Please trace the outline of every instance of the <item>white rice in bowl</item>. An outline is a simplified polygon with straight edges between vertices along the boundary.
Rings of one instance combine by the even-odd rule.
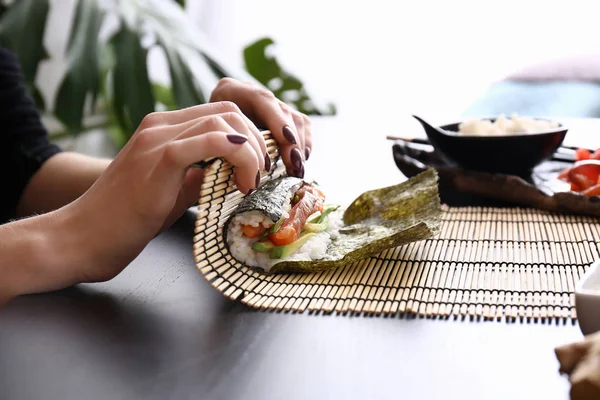
[[[489,120],[471,120],[463,122],[459,126],[458,134],[481,135],[500,135],[523,134],[535,133],[549,130],[557,128],[560,125],[556,122],[530,118],[526,117],[520,117],[515,113],[509,118],[502,114],[492,122]]]

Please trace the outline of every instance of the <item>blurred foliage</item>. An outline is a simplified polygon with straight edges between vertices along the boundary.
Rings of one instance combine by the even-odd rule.
[[[278,98],[287,103],[292,103],[296,109],[306,114],[315,115],[328,115],[335,114],[336,110],[334,104],[328,104],[326,109],[320,110],[313,102],[306,91],[302,82],[296,77],[282,69],[275,57],[271,56],[270,48],[274,46],[273,40],[269,38],[264,38],[248,46],[244,51],[244,56],[246,68],[250,74],[254,76],[257,80],[272,91]]]
[[[244,49],[245,70],[238,70],[222,63],[202,33],[194,27],[184,10],[185,0],[121,0],[117,1],[77,0],[75,14],[71,24],[66,56],[66,73],[59,84],[52,111],[47,109],[35,84],[40,63],[49,57],[42,43],[51,6],[50,0],[0,0],[0,45],[10,49],[18,55],[26,82],[40,109],[55,117],[62,123],[69,134],[77,134],[87,129],[84,125],[86,115],[95,114],[99,103],[108,117],[108,131],[120,146],[124,145],[146,114],[154,111],[166,109],[170,110],[205,103],[219,79],[226,76],[244,80],[255,80],[272,90],[277,97],[307,114],[320,115],[336,113],[332,104],[322,110],[315,107],[299,79],[283,70],[275,58],[268,56],[268,48],[274,44],[271,39],[261,39]],[[151,81],[147,66],[149,52],[156,48],[162,49],[169,65],[170,87]],[[117,21],[116,26],[103,38],[101,33],[109,17]],[[278,87],[271,87],[279,81]]]
[[[43,109],[44,105],[38,90],[35,86],[35,80],[40,62],[48,58],[48,54],[43,44],[44,33],[49,12],[49,0],[20,0],[13,3],[1,3],[0,10],[1,14],[0,27],[0,46],[11,49],[19,59],[24,77],[28,87],[38,106]]]

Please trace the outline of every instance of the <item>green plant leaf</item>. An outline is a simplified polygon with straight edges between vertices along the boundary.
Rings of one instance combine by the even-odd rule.
[[[115,145],[120,149],[121,149],[126,145],[128,141],[130,136],[122,129],[118,123],[114,123],[116,124],[109,125],[107,131],[108,135],[112,140]]]
[[[303,84],[300,80],[283,69],[275,58],[267,55],[267,49],[275,44],[273,40],[269,38],[263,38],[244,48],[244,58],[247,71],[262,84],[272,90],[276,97],[285,102],[293,104],[299,111],[309,115],[330,115],[335,114],[335,108],[331,103],[324,109],[317,108],[305,89]],[[280,81],[277,87],[271,87],[272,82],[276,80]]]
[[[44,99],[40,92],[38,87],[34,85],[32,91],[32,96],[38,110],[45,111],[46,107]]]
[[[228,72],[215,60],[211,58],[207,55],[203,53],[202,52],[202,57],[203,57],[210,68],[216,76],[220,79],[229,76]]]
[[[247,46],[244,50],[244,59],[247,71],[265,86],[273,79],[281,76],[282,69],[274,58],[268,58],[265,52],[268,47],[274,45],[274,41],[269,38],[263,38]]]
[[[147,29],[155,34],[159,40],[167,47],[178,53],[184,63],[188,66],[198,85],[203,91],[204,97],[208,97],[208,91],[213,89],[218,79],[227,76],[243,80],[254,80],[252,76],[243,68],[234,67],[220,60],[219,52],[214,49],[206,36],[191,22],[189,17],[182,8],[173,1],[155,0],[121,0],[120,13],[129,20],[135,20],[134,13],[139,21],[143,21]]]
[[[47,53],[43,44],[43,40],[49,9],[49,0],[20,0],[15,2],[3,10],[2,17],[0,24],[0,45],[9,49],[15,53],[20,63],[24,78],[28,86],[32,88],[35,80],[39,64],[43,60],[47,58]]]
[[[100,86],[101,74],[99,63],[99,45],[98,36],[104,17],[104,12],[99,8],[97,0],[78,1],[74,22],[71,31],[67,53],[67,71],[58,91],[55,108],[55,114],[66,126],[72,133],[77,133],[81,130],[85,104],[88,94],[92,96],[92,104],[98,94]]]
[[[129,138],[146,115],[154,111],[155,102],[151,84],[149,79],[147,67],[147,50],[142,47],[140,35],[131,29],[126,24],[122,24],[121,28],[112,40],[116,56],[116,62],[113,74],[114,111],[121,126]]]
[[[175,0],[175,2],[181,6],[183,8],[185,8],[186,4],[186,1],[184,0]]]
[[[160,103],[167,107],[168,110],[174,110],[178,108],[177,104],[173,96],[172,90],[168,87],[155,83],[152,84],[152,89],[155,100]]]
[[[165,52],[168,61],[174,97],[179,108],[185,108],[206,103],[206,100],[198,87],[194,77],[190,69],[177,52],[172,48],[164,44],[164,42],[159,40],[159,44]]]

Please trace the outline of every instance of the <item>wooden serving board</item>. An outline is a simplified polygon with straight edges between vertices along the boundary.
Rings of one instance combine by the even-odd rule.
[[[445,162],[428,142],[424,140],[413,142],[397,139],[392,146],[394,161],[402,173],[408,177],[414,176],[427,168],[436,168],[440,177],[440,196],[443,203],[450,206],[529,207],[553,212],[600,217],[600,197],[587,197],[570,190],[569,184],[557,179],[559,173],[573,164],[575,160],[561,154],[539,165],[530,175],[522,176],[488,173],[466,170]]]

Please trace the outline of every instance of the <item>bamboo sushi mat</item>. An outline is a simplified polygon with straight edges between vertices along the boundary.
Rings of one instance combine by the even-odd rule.
[[[576,319],[574,289],[577,282],[600,252],[600,229],[596,218],[560,215],[531,209],[469,208],[451,208],[444,205],[440,233],[431,239],[384,251],[377,256],[337,269],[311,274],[266,275],[244,266],[232,258],[222,241],[222,225],[244,196],[232,187],[230,165],[218,160],[207,173],[199,202],[194,241],[194,254],[197,267],[211,285],[226,296],[256,309],[289,312],[314,312],[328,314],[404,315],[437,318],[472,318],[518,320]]]

